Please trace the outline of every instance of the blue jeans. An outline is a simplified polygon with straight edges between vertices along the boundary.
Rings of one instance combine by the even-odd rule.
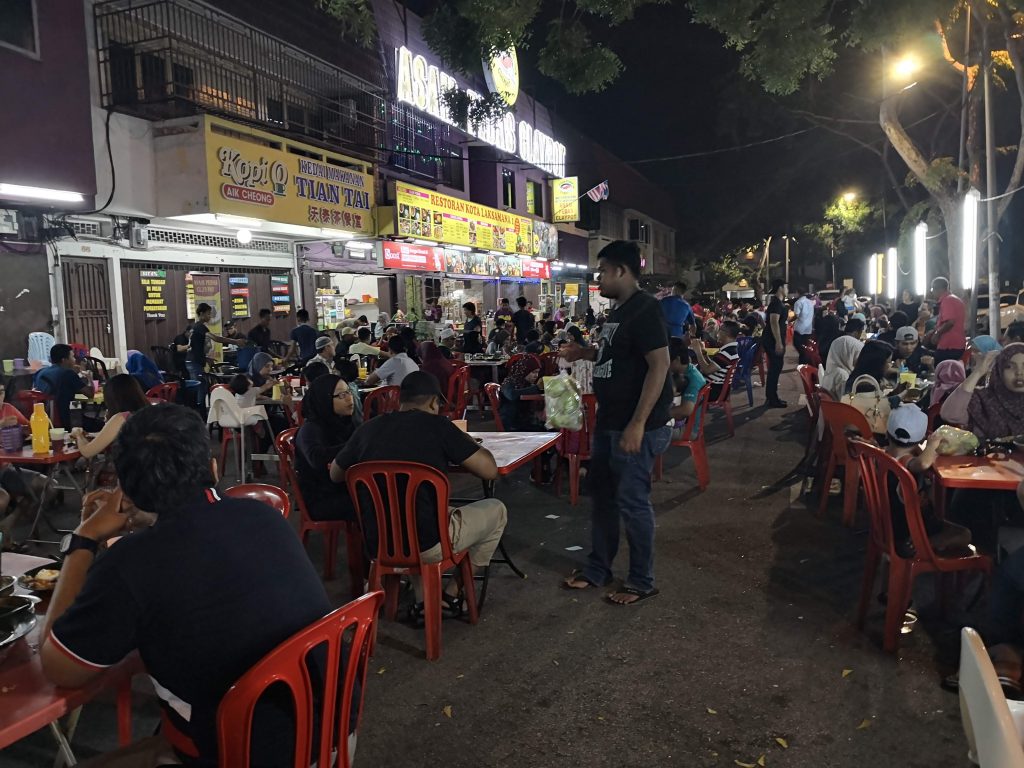
[[[592,549],[582,575],[594,584],[603,585],[613,579],[612,564],[618,551],[620,532],[620,517],[624,524],[630,557],[628,576],[623,585],[644,592],[650,591],[654,585],[654,509],[650,499],[652,471],[656,456],[665,452],[670,445],[671,429],[666,426],[645,432],[638,454],[624,454],[619,447],[622,431],[600,430],[593,434],[590,473],[593,503],[592,514]]]
[[[186,365],[190,378],[199,381],[199,385],[197,389],[197,405],[200,410],[205,413],[206,407],[206,395],[207,397],[206,384],[205,368],[204,364],[188,361]]]

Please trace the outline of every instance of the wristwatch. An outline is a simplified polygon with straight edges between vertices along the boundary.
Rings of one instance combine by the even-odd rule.
[[[99,547],[99,542],[93,539],[79,535],[75,533],[68,533],[62,539],[59,548],[60,555],[67,555],[76,550],[83,549],[87,550],[95,555]]]

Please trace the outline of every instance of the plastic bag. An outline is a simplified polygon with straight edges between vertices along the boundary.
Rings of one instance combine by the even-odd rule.
[[[941,455],[969,455],[979,447],[979,441],[976,435],[969,431],[948,425],[937,427],[936,431],[943,436],[937,452]]]
[[[582,397],[577,384],[574,379],[563,371],[557,376],[544,377],[543,382],[547,420],[546,427],[550,429],[567,429],[573,431],[579,431],[583,425],[583,415]]]

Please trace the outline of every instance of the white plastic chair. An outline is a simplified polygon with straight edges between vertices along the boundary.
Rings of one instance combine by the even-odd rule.
[[[961,633],[961,650],[959,674],[959,694],[962,723],[969,747],[968,759],[983,768],[1024,768],[1024,749],[1021,745],[1021,733],[1024,729],[1024,702],[1007,701],[983,641],[974,629],[965,626]]]
[[[28,335],[28,344],[27,361],[30,368],[34,362],[41,363],[44,367],[50,365],[50,351],[56,342],[54,336],[48,333],[42,332],[33,332]]]
[[[110,375],[120,372],[120,361],[116,358],[112,358],[105,356],[101,350],[97,347],[92,347],[89,352],[89,356],[103,361]]]
[[[208,424],[218,424],[222,429],[239,430],[238,462],[240,482],[245,482],[247,476],[246,467],[246,450],[245,437],[246,427],[250,427],[262,422],[266,423],[266,429],[270,429],[269,421],[264,406],[243,407],[238,404],[234,394],[227,387],[217,387],[210,394],[210,406],[207,420]]]

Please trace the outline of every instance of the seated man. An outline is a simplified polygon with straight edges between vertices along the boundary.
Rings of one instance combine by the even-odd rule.
[[[672,441],[693,436],[686,433],[686,421],[696,408],[696,404],[700,391],[706,384],[705,378],[698,367],[689,361],[688,349],[689,337],[672,337],[669,344],[670,360],[669,370],[673,388],[673,400],[670,412],[672,420]]]
[[[728,320],[722,322],[718,330],[717,341],[720,346],[714,357],[708,358],[704,349],[703,344],[698,341],[691,342],[691,348],[695,351],[697,359],[697,367],[711,386],[710,399],[715,401],[721,392],[729,366],[739,359],[738,344],[737,339],[740,332],[740,325],[735,321]]]
[[[438,379],[427,372],[417,371],[406,376],[401,385],[401,411],[374,417],[357,429],[331,464],[330,475],[333,482],[344,483],[346,470],[357,463],[369,461],[410,461],[426,464],[446,473],[450,465],[459,465],[485,481],[497,480],[498,470],[493,455],[439,413],[442,395]],[[494,498],[475,502],[450,510],[449,533],[453,551],[469,550],[471,563],[479,571],[487,567],[499,543],[507,521],[506,506]],[[426,562],[438,562],[441,555],[435,500],[425,492],[417,506],[417,531],[422,559]],[[362,522],[368,551],[375,555],[377,551],[376,517],[364,501]],[[457,616],[462,610],[459,584],[453,580],[446,586],[442,596],[446,607]],[[415,602],[411,614],[415,620],[422,615],[422,583],[414,578]]]
[[[71,347],[65,344],[55,344],[50,351],[51,365],[36,372],[33,383],[34,388],[54,397],[55,414],[60,418],[60,426],[70,429],[70,403],[78,393],[92,398],[93,388],[91,380],[82,374],[74,359]],[[92,431],[98,431],[102,424],[92,425]]]
[[[40,655],[44,673],[56,686],[81,687],[137,648],[161,701],[163,722],[160,733],[101,759],[100,765],[149,766],[175,764],[217,766],[216,711],[225,692],[260,659],[293,634],[328,614],[332,608],[317,573],[287,521],[272,508],[257,501],[219,498],[210,471],[210,444],[205,424],[193,411],[178,405],[162,404],[142,409],[126,422],[114,444],[113,457],[120,488],[88,494],[83,504],[83,523],[61,543],[65,563],[46,618]],[[291,703],[272,698],[256,708],[253,764],[282,765],[291,764]],[[101,543],[118,534],[124,537],[97,558]],[[146,528],[141,510],[156,514],[156,523]]]
[[[350,345],[348,351],[349,355],[372,356],[375,358],[379,355],[380,351],[378,347],[371,344],[372,336],[372,332],[368,325],[357,329],[358,341]]]
[[[439,335],[440,342],[438,349],[445,358],[451,360],[456,347],[457,336],[455,332],[452,328],[448,327],[443,329]]]
[[[389,339],[387,345],[387,360],[378,366],[376,370],[366,378],[366,387],[373,387],[379,384],[387,386],[400,386],[408,374],[419,370],[419,366],[406,354],[406,340],[397,335]]]
[[[920,376],[933,368],[935,364],[933,356],[926,352],[919,342],[919,336],[917,330],[911,326],[905,326],[898,329],[895,334],[896,346],[893,363],[897,371],[903,366],[909,371]]]

